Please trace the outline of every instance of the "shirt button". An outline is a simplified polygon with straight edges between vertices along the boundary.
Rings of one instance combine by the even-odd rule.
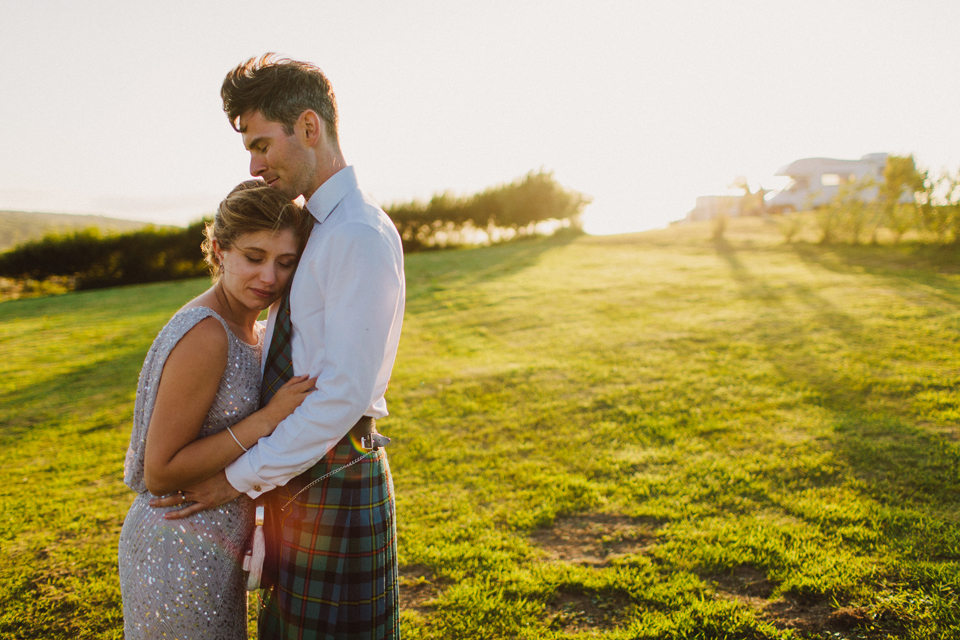
[[[261,491],[261,486],[258,484],[256,484],[252,487],[254,491],[259,492]]]

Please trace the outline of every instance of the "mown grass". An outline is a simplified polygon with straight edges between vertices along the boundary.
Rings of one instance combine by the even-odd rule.
[[[537,239],[481,249],[408,256],[408,305],[400,354],[388,394],[392,415],[380,424],[394,440],[390,450],[397,495],[406,638],[960,638],[960,401],[955,390],[960,371],[960,258],[949,248],[783,244],[776,226],[760,220],[733,220],[723,240],[711,240],[709,226],[691,226],[628,236]],[[0,308],[0,636],[20,638],[119,637],[120,614],[115,565],[116,537],[131,497],[120,481],[137,373],[148,344],[173,310],[206,285],[201,280],[6,302]],[[592,560],[563,555],[551,540],[592,546]]]

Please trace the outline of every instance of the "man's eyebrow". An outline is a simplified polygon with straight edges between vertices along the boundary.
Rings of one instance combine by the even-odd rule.
[[[245,147],[249,150],[259,145],[267,139],[262,136],[255,138],[248,143],[245,143]]]

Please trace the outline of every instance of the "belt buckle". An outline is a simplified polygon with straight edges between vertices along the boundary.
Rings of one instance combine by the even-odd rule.
[[[360,445],[364,450],[371,451],[375,451],[382,447],[386,446],[390,443],[391,439],[383,435],[376,432],[373,432],[360,438]]]

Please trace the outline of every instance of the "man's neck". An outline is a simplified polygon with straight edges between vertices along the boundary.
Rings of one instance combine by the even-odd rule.
[[[348,166],[342,154],[338,149],[333,149],[328,147],[318,156],[316,179],[309,193],[306,190],[302,195],[307,202],[319,188],[321,186],[334,175],[344,168]]]

